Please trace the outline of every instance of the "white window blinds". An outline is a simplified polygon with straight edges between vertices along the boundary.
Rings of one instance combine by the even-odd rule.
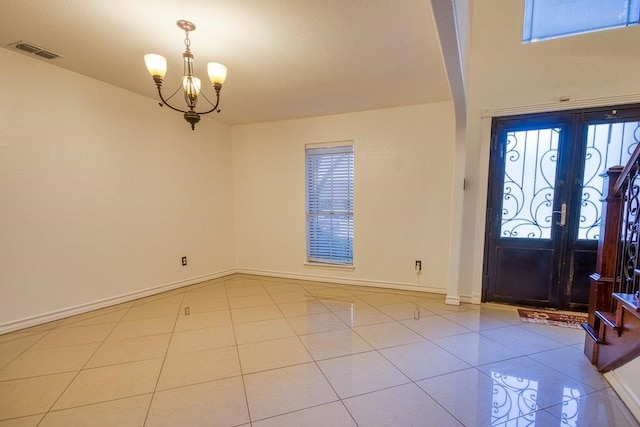
[[[354,171],[354,154],[352,145],[346,146],[316,147],[306,147],[306,197],[307,219],[307,261],[312,262],[348,265],[353,265],[353,193]]]

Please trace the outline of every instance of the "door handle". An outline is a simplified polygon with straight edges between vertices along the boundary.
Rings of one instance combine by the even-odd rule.
[[[560,215],[560,220],[555,224],[562,226],[564,226],[566,222],[566,216],[567,210],[566,203],[561,204],[561,210],[559,211],[553,211],[552,213],[554,214],[559,213]]]

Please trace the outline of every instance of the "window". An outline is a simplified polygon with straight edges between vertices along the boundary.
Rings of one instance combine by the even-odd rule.
[[[344,265],[353,265],[353,193],[354,171],[354,151],[352,145],[307,145],[306,150],[306,200],[307,222],[307,262]]]
[[[553,38],[562,37],[607,29],[637,25],[640,19],[640,0],[525,0],[524,24],[523,29],[523,42],[526,43]]]

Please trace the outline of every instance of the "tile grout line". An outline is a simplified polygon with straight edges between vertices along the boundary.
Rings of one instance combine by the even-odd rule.
[[[305,408],[298,409],[270,416],[252,421],[252,423],[257,422],[261,422],[272,419],[282,416],[287,415],[298,413],[311,409],[322,407],[322,406],[334,403],[341,402],[339,398],[338,399],[328,402],[310,406]],[[247,424],[242,424],[238,426],[243,426]],[[358,426],[357,422],[355,426]],[[332,427],[331,425],[326,427]]]
[[[159,370],[154,388],[151,393],[152,395],[150,400],[148,406],[142,426],[146,426],[150,412],[157,390],[158,385],[162,374],[167,357],[169,349],[173,340],[174,335],[176,326],[178,322],[180,314],[180,310],[184,301],[186,290],[181,294],[182,296],[181,301],[175,318],[169,341],[166,348],[162,363]]]
[[[18,358],[21,356],[43,339],[56,329],[57,328],[52,328],[54,329],[47,330],[46,333],[39,338],[20,352],[8,362],[1,368],[0,367],[0,372],[6,368]],[[43,332],[34,332],[34,334],[28,336],[23,338],[28,338],[29,336],[36,335]],[[9,381],[11,380],[0,380],[0,382]],[[21,338],[16,338],[19,339],[23,339]]]
[[[313,362],[317,370],[319,371],[326,382],[331,388],[338,400],[340,402],[354,422],[356,426],[359,426],[352,413],[349,411],[344,402],[333,385],[329,380],[324,372],[319,365],[317,360],[313,356],[310,351],[301,339],[299,334],[294,330],[294,333],[296,333],[296,336],[303,346],[307,351]],[[343,323],[346,324],[341,318],[335,315],[329,308],[325,306],[329,311]],[[313,297],[323,305],[324,305],[317,297]],[[328,402],[323,404],[324,405],[332,402]],[[308,408],[304,408],[303,410],[310,409]],[[345,326],[349,328],[349,324]]]
[[[244,383],[244,376],[264,372],[274,371],[288,367],[305,365],[310,363],[314,363],[319,372],[323,375],[327,383],[331,388],[336,396],[337,400],[309,407],[271,416],[263,419],[272,418],[287,414],[301,411],[315,407],[321,406],[329,403],[336,402],[341,400],[338,394],[335,390],[333,386],[326,377],[324,373],[320,368],[313,356],[309,351],[309,350],[301,339],[299,334],[295,330],[280,308],[279,304],[274,301],[270,293],[268,294],[289,326],[293,331],[296,337],[307,353],[311,360],[306,362],[296,363],[289,365],[267,369],[247,374],[242,373]],[[250,417],[251,423],[259,420],[253,420],[251,416]],[[322,302],[315,297],[314,296],[314,301]],[[353,420],[353,417],[347,409],[347,411]],[[340,318],[336,316],[340,321],[344,323]],[[263,342],[271,341],[272,340],[262,341]],[[329,313],[334,314],[330,310]],[[245,396],[246,394],[246,388],[245,390]],[[248,403],[248,396],[247,401]]]
[[[434,398],[417,384],[417,382],[412,379],[382,353],[381,350],[388,348],[400,347],[404,345],[409,345],[412,343],[406,344],[402,344],[395,346],[387,347],[380,349],[376,348],[368,341],[358,333],[355,329],[351,328],[353,332],[359,335],[366,342],[382,357],[406,377],[409,381],[408,383],[392,386],[349,397],[352,398],[375,393],[388,389],[399,387],[409,384],[414,384],[421,391],[431,399],[448,414],[454,419],[464,425],[457,417],[445,408]],[[415,331],[402,323],[400,320],[393,319],[398,323],[406,327],[420,336],[424,340],[433,344],[460,360],[463,360],[437,344],[430,339]],[[452,372],[456,372],[468,369],[474,369],[481,374],[486,375],[476,367],[472,365],[469,366],[471,367]],[[435,314],[435,315],[456,323],[456,322],[446,318],[444,314]],[[441,375],[447,375],[451,373],[450,371]],[[474,332],[476,331],[469,330],[469,332]],[[418,303],[414,304],[419,307]],[[461,326],[467,328],[463,325],[459,325]],[[414,301],[408,301],[412,303]]]
[[[311,360],[312,361],[299,363],[287,366],[268,369],[260,372],[265,372],[279,369],[291,366],[296,366],[311,363],[316,363],[313,357],[309,351],[300,338],[299,334],[295,330],[287,318],[282,311],[278,303],[277,304],[270,293],[268,293],[269,297],[275,305],[280,313],[294,333],[298,341],[302,346]],[[250,421],[254,423],[254,421],[250,415]],[[317,369],[321,372],[320,368],[316,365]],[[336,396],[339,400],[339,397],[336,392]],[[250,374],[254,374],[258,372],[254,372]],[[302,409],[308,409],[307,407]],[[282,415],[281,413],[277,416]],[[243,377],[245,375],[243,372]],[[330,387],[332,385],[329,383]],[[248,402],[248,396],[247,399]]]
[[[122,321],[122,320],[133,306],[133,304],[131,304],[123,316],[115,325],[111,330],[100,343],[96,348],[92,354],[87,359],[64,389],[50,406],[48,410],[45,412],[45,416],[39,421],[36,427],[40,425],[45,419],[50,412],[57,412],[52,410],[55,405],[66,392],[73,383],[84,369],[84,368],[95,355],[102,346],[108,339],[113,332]],[[60,410],[71,409],[72,408],[64,408]]]
[[[244,395],[245,406],[247,410],[247,415],[249,419],[249,425],[253,424],[252,423],[252,419],[250,407],[248,402],[248,398],[246,389],[245,376],[242,366],[242,362],[240,358],[240,354],[235,329],[235,323],[233,320],[233,316],[231,313],[231,309],[229,299],[227,285],[226,287],[226,281],[222,283],[224,286],[227,304],[229,306],[231,322],[231,327],[232,327],[235,345],[237,361],[238,361],[238,366],[240,370],[240,378],[241,378]]]
[[[373,350],[367,352],[374,352],[378,353],[384,360],[386,360],[396,369],[410,381],[408,383],[396,385],[372,391],[358,395],[351,396],[344,399],[340,397],[334,388],[334,391],[340,399],[340,401],[347,411],[355,423],[358,424],[354,416],[348,408],[344,401],[347,399],[357,397],[373,393],[392,388],[397,387],[408,384],[412,382],[411,378],[397,367],[382,354],[379,349],[374,346],[364,337],[355,330],[353,326],[347,324],[348,328],[370,346]],[[333,389],[333,386],[328,379],[320,367],[318,367],[327,381]],[[393,322],[397,322],[397,323],[402,325],[403,324],[399,321],[393,318]],[[383,312],[376,307],[372,306],[372,307],[381,312]],[[393,323],[391,322],[383,322],[377,324],[388,323]],[[365,326],[371,326],[370,324]],[[355,353],[358,354],[363,354],[361,353]],[[339,356],[342,357],[347,357],[345,356]],[[350,354],[349,356],[354,354]]]

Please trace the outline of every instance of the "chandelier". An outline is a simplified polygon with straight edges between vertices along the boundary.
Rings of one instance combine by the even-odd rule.
[[[189,32],[196,29],[194,24],[185,20],[177,20],[178,27],[185,31],[185,51],[183,55],[184,70],[183,72],[182,83],[178,88],[169,98],[165,99],[162,93],[162,88],[163,80],[167,70],[167,65],[166,58],[160,55],[154,54],[148,54],[144,56],[145,64],[156,85],[161,102],[160,106],[166,105],[173,110],[184,113],[184,118],[191,126],[192,130],[195,130],[195,126],[200,120],[201,115],[208,114],[215,111],[220,112],[217,108],[220,100],[220,91],[226,78],[227,70],[225,66],[219,63],[211,62],[207,64],[207,68],[209,79],[215,91],[216,97],[216,101],[214,105],[201,91],[201,80],[193,75],[193,55],[190,50],[190,45]],[[188,110],[184,110],[171,105],[168,101],[182,89]],[[202,95],[212,108],[206,111],[196,112],[195,110],[199,95]]]

